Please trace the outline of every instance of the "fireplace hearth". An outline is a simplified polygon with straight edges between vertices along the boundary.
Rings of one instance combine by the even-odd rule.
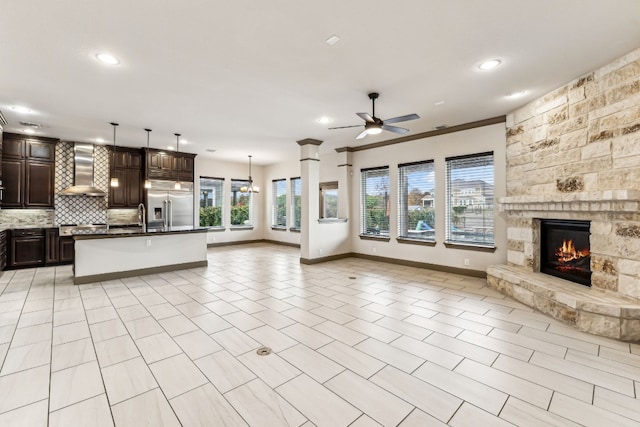
[[[546,220],[541,220],[540,237],[540,271],[544,273],[575,282],[587,286],[591,286],[590,247],[590,221],[562,220]]]

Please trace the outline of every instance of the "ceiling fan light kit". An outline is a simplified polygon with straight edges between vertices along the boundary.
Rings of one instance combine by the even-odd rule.
[[[376,91],[368,94],[369,99],[372,101],[372,114],[364,113],[356,113],[359,117],[365,121],[364,130],[355,139],[361,139],[369,135],[373,135],[380,134],[384,130],[399,134],[403,134],[409,132],[409,129],[395,126],[390,126],[390,124],[419,119],[421,117],[417,114],[411,114],[392,118],[383,121],[375,116],[375,100],[380,96]],[[353,125],[353,126],[333,127],[329,130],[359,127],[363,125]]]

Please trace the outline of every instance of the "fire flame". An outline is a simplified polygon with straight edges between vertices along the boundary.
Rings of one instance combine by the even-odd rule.
[[[589,249],[577,250],[572,240],[563,240],[562,247],[558,248],[555,254],[557,256],[557,260],[564,263],[583,258],[589,255]]]

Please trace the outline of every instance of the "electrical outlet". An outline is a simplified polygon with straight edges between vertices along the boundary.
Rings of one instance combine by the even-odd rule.
[[[376,253],[376,249],[374,246],[372,249],[373,254],[374,253]]]
[[[470,260],[467,258],[465,258],[464,261],[464,266],[469,266],[470,264]]]
[[[151,239],[146,239],[146,246],[149,247],[151,246]]]
[[[319,250],[319,254],[323,254],[323,250],[321,247]]]

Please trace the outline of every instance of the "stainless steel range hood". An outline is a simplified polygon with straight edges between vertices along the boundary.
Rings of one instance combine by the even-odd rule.
[[[94,186],[94,148],[93,144],[83,143],[74,143],[74,185],[60,192],[59,195],[78,196],[83,195],[97,197],[105,197],[106,193],[102,190]]]

